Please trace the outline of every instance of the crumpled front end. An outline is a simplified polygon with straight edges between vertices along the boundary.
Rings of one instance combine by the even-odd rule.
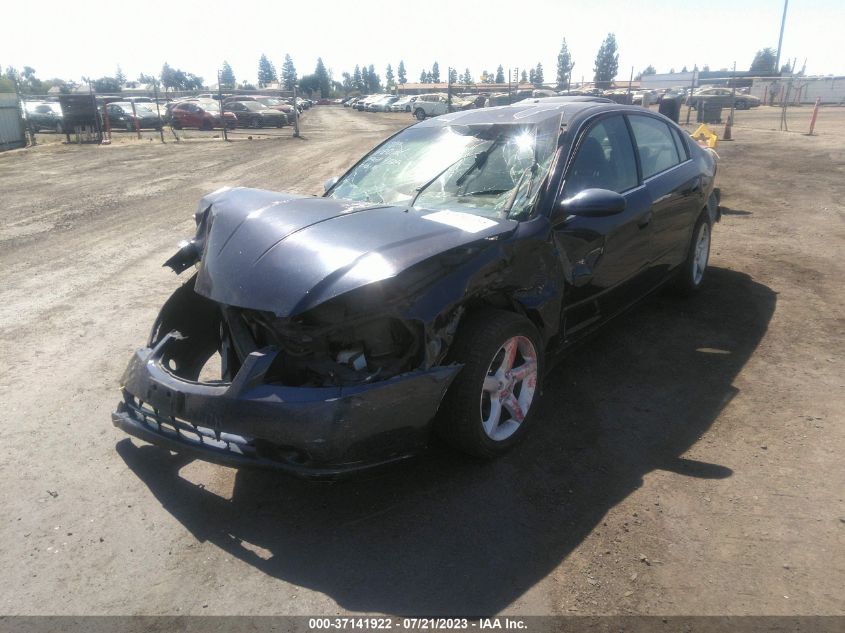
[[[460,365],[411,368],[422,349],[416,350],[409,333],[362,329],[359,333],[353,326],[343,326],[338,334],[363,337],[346,355],[335,350],[331,332],[319,338],[293,324],[274,324],[258,325],[251,312],[220,305],[194,292],[195,277],[175,292],[156,321],[149,345],[135,353],[122,378],[123,399],[112,417],[114,425],[136,437],[175,451],[190,453],[208,461],[235,466],[251,465],[278,468],[305,476],[332,476],[400,459],[426,446],[430,423],[449,384],[459,371]],[[217,378],[205,376],[215,359]],[[394,334],[403,347],[390,348]],[[351,346],[354,342],[338,339],[336,344]]]

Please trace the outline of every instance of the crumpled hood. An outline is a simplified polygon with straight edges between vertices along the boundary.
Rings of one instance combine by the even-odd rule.
[[[518,224],[511,220],[494,220],[468,214],[445,211],[436,212],[326,198],[294,195],[253,189],[236,188],[221,190],[202,199],[197,216],[198,230],[195,242],[202,252],[202,261],[195,288],[198,293],[222,304],[272,312],[281,317],[293,316],[350,290],[391,277],[428,258],[466,244],[512,231]]]

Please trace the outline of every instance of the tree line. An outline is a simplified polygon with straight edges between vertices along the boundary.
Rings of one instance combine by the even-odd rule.
[[[342,72],[341,81],[335,81],[332,73],[319,57],[313,73],[299,77],[291,56],[286,54],[278,72],[272,61],[263,52],[258,61],[257,86],[244,79],[239,85],[231,66],[225,59],[218,74],[218,83],[221,90],[246,89],[259,89],[277,85],[284,90],[291,91],[296,84],[303,93],[312,94],[319,92],[323,96],[356,92],[373,93],[386,89],[390,90],[409,82],[404,61],[400,60],[395,72],[391,63],[385,69],[384,82],[372,63],[355,65],[353,72]],[[136,82],[128,81],[119,65],[113,75],[96,78],[82,77],[82,81],[100,93],[118,93],[124,86],[138,84],[153,85],[167,91],[202,90],[205,86],[203,77],[171,66],[165,61],[158,75],[140,74]],[[54,86],[66,94],[81,84],[57,78],[42,80],[36,77],[36,70],[27,65],[20,71],[9,65],[0,75],[0,91],[18,91],[23,94],[44,95]],[[439,63],[435,60],[431,67],[421,70],[418,82],[426,84],[448,82],[456,85],[503,84],[517,77],[507,77],[501,63],[493,73],[484,68],[477,79],[468,67],[460,74],[456,68],[450,68],[446,77],[442,78]],[[539,87],[552,85],[559,90],[567,90],[571,88],[575,63],[564,37],[557,58],[557,70],[554,82],[547,82],[542,64],[521,71],[518,81]],[[593,80],[597,88],[609,88],[618,72],[618,45],[614,34],[610,32],[602,42],[593,65]],[[782,73],[795,73],[795,63],[786,63],[777,69],[777,50],[769,47],[757,51],[749,68],[750,72],[764,77]],[[635,76],[637,80],[657,72],[654,66],[649,65]],[[707,72],[711,69],[705,64],[701,70]],[[680,72],[689,72],[685,65]]]

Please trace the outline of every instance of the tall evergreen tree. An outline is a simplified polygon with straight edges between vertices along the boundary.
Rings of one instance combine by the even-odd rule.
[[[126,77],[121,68],[119,64],[116,69],[115,77],[114,77],[118,84],[118,85],[123,86],[126,82]],[[30,67],[24,67],[24,73],[26,73],[26,70]],[[33,73],[34,75],[34,70]]]
[[[557,59],[557,71],[556,84],[558,89],[569,89],[571,82],[571,75],[574,64],[564,37]]]
[[[770,75],[775,74],[776,69],[777,51],[772,48],[764,48],[756,53],[751,65],[749,71],[759,75]]]
[[[375,71],[374,65],[370,64],[368,68],[368,88],[371,93],[378,93],[381,89],[381,82],[380,77]]]
[[[393,70],[391,64],[388,64],[386,70],[385,77],[386,83],[386,87],[389,89],[395,87],[395,80]]]
[[[401,85],[407,83],[407,77],[405,65],[403,60],[401,59],[398,67],[397,72],[398,83]]]
[[[528,75],[526,70],[523,69],[521,73],[520,79],[520,83],[528,83],[529,79]]]
[[[275,67],[265,54],[260,55],[257,79],[259,88],[265,87],[278,80],[278,79]]]
[[[235,88],[236,84],[236,79],[233,71],[228,62],[224,60],[222,69],[220,74],[219,81],[221,88],[230,90]],[[165,71],[163,67],[162,72],[162,82],[166,87],[165,76]]]
[[[429,74],[424,68],[421,72],[420,77],[420,83],[427,83],[428,81],[428,74]]]
[[[462,83],[468,86],[473,84],[473,78],[471,72],[469,68],[466,68],[462,78]]]
[[[603,42],[597,54],[594,70],[594,80],[597,88],[608,88],[618,72],[618,47],[614,33],[609,33]]]
[[[369,70],[366,64],[363,64],[361,71],[361,76],[362,90],[367,93],[370,93],[370,88],[371,82],[369,74]]]
[[[431,74],[433,83],[440,83],[440,75],[439,64],[435,61],[432,67]]]
[[[505,83],[505,77],[504,73],[503,66],[500,64],[497,69],[495,77],[495,82],[500,84]]]
[[[353,74],[352,79],[352,83],[355,89],[359,91],[363,91],[364,89],[363,75],[359,66],[360,65],[356,65]]]
[[[457,84],[458,82],[458,74],[456,69],[450,67],[449,72],[449,83],[453,84]]]
[[[544,83],[544,72],[542,64],[539,61],[535,69],[535,85],[539,87]]]
[[[536,72],[535,68],[530,68],[529,71],[529,83],[534,84],[536,84]]]
[[[297,82],[298,77],[295,67],[289,54],[286,54],[281,71],[281,83],[284,89],[288,91],[292,91]]]
[[[318,56],[314,74],[317,79],[317,87],[322,97],[325,97],[329,95],[331,91],[331,87],[329,74],[321,58]]]

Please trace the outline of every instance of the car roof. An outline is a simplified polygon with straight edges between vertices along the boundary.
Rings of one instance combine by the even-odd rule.
[[[642,112],[649,112],[638,106],[620,105],[608,100],[584,99],[576,97],[558,97],[542,99],[531,99],[530,102],[487,108],[467,110],[443,115],[419,122],[415,126],[430,127],[446,126],[455,124],[468,125],[501,124],[536,124],[556,116],[562,116],[562,122],[566,124],[579,114],[587,110],[603,111],[610,110],[624,110]]]

